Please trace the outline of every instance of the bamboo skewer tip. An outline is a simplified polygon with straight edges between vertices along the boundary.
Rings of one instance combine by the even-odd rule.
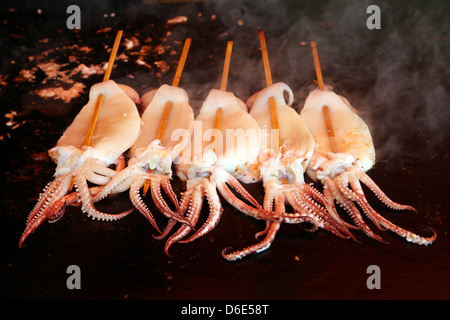
[[[180,59],[174,78],[172,85],[172,86],[177,87],[179,84],[181,77],[187,58],[191,42],[191,38],[186,38],[185,41],[182,51]]]
[[[320,63],[318,55],[317,46],[315,41],[311,41],[311,45],[313,56],[316,73],[318,85],[319,89],[323,91],[324,89],[324,84],[321,70]]]
[[[228,77],[231,57],[232,49],[233,45],[233,41],[228,41],[227,44],[226,53],[225,57],[223,70],[222,74],[221,87],[220,86],[221,91],[226,91]],[[223,108],[219,107],[216,111],[216,118],[215,120],[214,129],[219,130],[220,130],[221,126],[223,112]],[[213,148],[212,150],[215,152],[215,144],[216,139],[215,134],[212,138]]]
[[[324,118],[326,128],[332,152],[337,152],[335,137],[332,121],[331,119],[329,107],[327,105],[323,105],[322,107],[322,111]]]
[[[226,53],[224,63],[223,71],[222,75],[221,88],[222,91],[226,91],[228,77],[230,64],[232,49],[233,45],[233,41],[228,41],[227,44]]]
[[[273,85],[272,84],[272,79],[270,65],[268,56],[268,52],[265,38],[264,31],[260,29],[259,34],[260,42],[263,60],[266,82],[267,86]]]
[[[269,59],[268,54],[267,46],[265,38],[264,31],[260,29],[259,35],[264,68],[267,86],[271,86],[273,84],[272,79]],[[272,125],[272,129],[277,130],[278,136],[278,146],[281,147],[281,138],[279,132],[279,126],[277,113],[276,102],[274,97],[269,97],[269,105]]]

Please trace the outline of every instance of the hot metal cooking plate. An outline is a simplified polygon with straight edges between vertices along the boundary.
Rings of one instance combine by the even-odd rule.
[[[449,83],[445,76],[443,53],[448,53],[448,24],[440,1],[419,4],[382,2],[382,29],[367,30],[367,5],[358,1],[307,1],[299,5],[296,1],[151,3],[110,1],[99,5],[81,1],[81,31],[66,28],[66,6],[23,1],[20,5],[13,2],[2,5],[0,99],[3,117],[0,142],[7,163],[2,176],[1,240],[3,252],[1,260],[1,299],[435,299],[450,298],[448,194],[449,178],[448,126]],[[89,220],[78,208],[68,208],[63,218],[54,224],[46,223],[27,239],[25,249],[16,247],[27,217],[44,186],[52,179],[55,166],[46,154],[87,100],[89,88],[104,77],[102,72],[87,75],[75,70],[80,64],[102,71],[119,28],[125,31],[111,78],[133,87],[141,94],[164,83],[171,83],[184,39],[192,36],[192,44],[180,84],[189,94],[192,105],[197,111],[209,90],[218,87],[227,40],[234,40],[228,88],[243,100],[266,85],[257,34],[259,29],[265,30],[274,81],[288,83],[296,94],[295,106],[299,111],[316,77],[308,41],[317,41],[325,81],[350,100],[372,129],[379,163],[368,173],[393,200],[415,206],[419,213],[393,212],[382,207],[371,194],[370,201],[387,218],[407,229],[425,235],[429,226],[439,234],[436,243],[429,247],[413,245],[391,233],[376,231],[390,244],[380,244],[356,232],[361,243],[339,239],[324,231],[309,233],[298,225],[283,225],[271,249],[233,264],[222,259],[221,252],[225,247],[243,248],[255,242],[254,234],[264,229],[264,224],[235,211],[225,201],[223,218],[214,231],[193,243],[173,245],[170,258],[163,253],[164,242],[153,239],[154,231],[142,215],[134,213],[119,222],[106,223]],[[101,202],[98,208],[115,212],[131,207],[125,193]],[[66,285],[69,265],[79,266],[81,273],[81,290],[69,290]],[[64,101],[64,96],[41,97],[42,89],[59,87],[68,90],[75,87],[79,95]],[[381,289],[367,289],[367,267],[377,265],[381,272]],[[263,196],[262,185],[247,185],[249,191],[261,202]],[[183,184],[174,177],[174,188],[178,193],[184,190]]]

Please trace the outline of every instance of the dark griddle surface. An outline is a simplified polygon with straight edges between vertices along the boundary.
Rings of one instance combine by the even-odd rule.
[[[410,1],[382,2],[382,30],[369,30],[365,27],[367,6],[357,1],[305,1],[298,5],[291,1],[262,5],[267,1],[162,3],[118,2],[79,2],[82,12],[82,29],[77,32],[66,29],[66,5],[22,1],[3,4],[0,15],[0,77],[0,105],[2,116],[16,111],[12,124],[3,116],[0,145],[7,164],[2,172],[0,226],[2,253],[0,260],[0,299],[368,299],[450,299],[449,210],[449,85],[444,60],[449,51],[448,18],[444,2],[434,1],[419,4]],[[104,223],[90,220],[76,208],[68,208],[64,217],[54,224],[46,223],[27,239],[25,249],[16,247],[27,217],[43,187],[52,179],[55,166],[45,155],[87,100],[90,86],[103,78],[101,74],[83,78],[77,73],[72,81],[86,85],[83,93],[68,103],[55,99],[43,99],[35,93],[46,86],[72,86],[57,79],[50,79],[36,64],[53,61],[64,66],[61,70],[72,70],[80,64],[95,65],[107,62],[116,30],[124,29],[123,39],[139,39],[139,45],[127,51],[123,42],[119,51],[129,58],[117,60],[111,78],[134,87],[140,93],[165,83],[171,83],[184,39],[192,36],[192,45],[180,85],[188,91],[193,106],[197,110],[209,90],[219,86],[226,41],[234,41],[228,89],[243,99],[265,85],[257,31],[265,29],[274,80],[288,83],[296,94],[296,109],[300,109],[315,77],[309,41],[317,40],[325,81],[334,86],[336,92],[348,98],[370,125],[379,160],[369,174],[393,200],[415,206],[420,213],[393,212],[383,207],[370,195],[371,200],[384,216],[412,231],[427,235],[426,228],[431,227],[439,234],[436,243],[428,248],[413,245],[391,233],[377,231],[389,244],[377,243],[357,233],[360,243],[339,239],[323,231],[309,233],[295,225],[283,225],[270,250],[235,263],[224,262],[220,252],[226,247],[242,248],[255,242],[254,236],[265,225],[234,210],[224,202],[223,219],[212,233],[188,245],[174,245],[169,258],[163,252],[164,242],[152,239],[153,231],[142,215],[135,213],[118,222]],[[82,273],[82,290],[67,290],[66,267],[78,264]],[[381,290],[368,290],[366,268],[378,264],[382,273]],[[102,208],[116,210],[131,205],[124,194],[105,201]],[[247,186],[259,201],[263,199],[262,185]],[[136,63],[143,45],[150,47],[143,59],[150,67]],[[35,80],[24,80],[19,71],[34,69]],[[187,22],[168,26],[167,21],[178,16],[187,16]],[[161,71],[154,61],[165,61],[170,68]],[[174,186],[179,193],[183,185],[174,177]],[[95,49],[85,54],[79,48],[84,46]],[[162,44],[164,52],[153,50]]]

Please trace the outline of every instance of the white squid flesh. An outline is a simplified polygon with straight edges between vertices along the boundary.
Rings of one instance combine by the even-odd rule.
[[[193,130],[194,116],[187,93],[181,88],[163,84],[159,89],[150,91],[143,96],[141,100],[145,111],[141,114],[140,135],[130,150],[131,157],[126,168],[115,175],[107,185],[96,196],[94,200],[99,201],[111,193],[123,192],[129,190],[131,202],[147,219],[157,231],[161,232],[152,213],[141,197],[140,192],[146,181],[150,180],[150,189],[153,201],[159,211],[167,217],[183,223],[187,223],[185,219],[168,206],[161,193],[161,186],[173,204],[178,208],[178,200],[171,186],[172,170],[172,164],[189,142]],[[167,103],[171,104],[170,111],[162,137],[158,137],[160,126]]]
[[[305,171],[313,155],[315,147],[315,141],[301,116],[292,108],[293,100],[293,93],[289,86],[280,82],[269,86],[258,92],[248,99],[247,104],[250,109],[250,115],[257,121],[261,132],[259,157],[257,167],[251,172],[258,177],[256,179],[262,181],[265,192],[263,207],[268,212],[274,211],[280,218],[274,221],[266,220],[267,227],[265,231],[257,234],[267,236],[261,242],[239,251],[232,251],[230,247],[223,251],[224,258],[228,260],[235,260],[240,259],[252,253],[257,253],[267,249],[272,243],[282,223],[300,223],[307,222],[313,224],[313,231],[319,227],[328,230],[341,237],[347,237],[349,233],[345,226],[335,222],[327,213],[323,205],[324,200],[322,195],[312,186],[304,181]],[[269,99],[273,99],[275,103],[277,121],[281,124],[277,130],[272,127],[272,118]],[[285,206],[286,202],[297,212],[293,213],[286,213]]]
[[[306,122],[316,142],[316,148],[307,169],[307,173],[312,179],[321,181],[324,186],[324,194],[327,200],[327,208],[330,214],[337,215],[334,201],[341,205],[349,214],[357,227],[365,232],[369,237],[382,241],[381,237],[374,233],[363,219],[355,203],[359,206],[368,218],[381,230],[388,229],[414,243],[426,245],[433,243],[436,238],[436,233],[429,237],[421,237],[394,224],[383,217],[370,206],[365,196],[361,183],[365,184],[384,204],[390,208],[398,210],[410,210],[417,211],[413,207],[396,203],[386,196],[370,177],[365,173],[375,165],[375,150],[370,131],[367,125],[354,110],[346,99],[338,95],[329,89],[321,90],[316,89],[309,94],[301,111],[301,115]],[[325,114],[324,107],[329,109]]]
[[[183,153],[176,166],[178,175],[181,180],[186,182],[187,189],[180,200],[180,212],[186,212],[186,216],[194,227],[198,221],[203,204],[203,199],[205,195],[209,205],[209,215],[204,224],[187,239],[181,240],[193,230],[186,225],[180,227],[166,242],[165,251],[168,255],[170,246],[177,242],[186,243],[195,240],[211,231],[219,222],[223,209],[216,188],[226,201],[239,211],[258,219],[266,219],[271,217],[246,190],[241,184],[238,179],[246,180],[246,175],[252,165],[256,163],[259,150],[259,127],[255,120],[247,113],[245,103],[230,92],[212,89],[203,104],[195,122],[193,135],[190,144]],[[221,119],[220,127],[216,128],[217,113],[219,109],[223,111]],[[229,189],[230,185],[245,201],[241,200]]]
[[[111,80],[93,85],[90,91],[88,103],[83,107],[58,141],[55,147],[49,150],[50,156],[56,164],[55,178],[44,190],[28,217],[25,230],[19,241],[19,246],[22,246],[26,238],[40,225],[46,220],[53,220],[57,219],[65,205],[65,197],[73,182],[83,211],[92,218],[102,220],[117,220],[127,215],[130,211],[117,214],[106,214],[94,209],[93,200],[87,181],[97,185],[106,185],[117,172],[108,167],[121,159],[123,153],[132,146],[139,134],[140,117],[134,101],[123,91],[124,86],[120,86]],[[97,99],[101,93],[104,97],[92,138],[88,147],[83,144],[85,140],[94,111]],[[134,91],[128,87],[127,92]]]

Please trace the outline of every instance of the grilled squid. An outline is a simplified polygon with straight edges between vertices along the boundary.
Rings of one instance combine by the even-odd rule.
[[[65,198],[73,183],[76,189],[76,194],[82,209],[89,216],[95,219],[112,221],[120,219],[127,215],[130,211],[117,214],[109,214],[98,211],[94,206],[94,201],[87,182],[100,186],[106,185],[117,172],[109,167],[123,160],[121,155],[132,146],[139,134],[140,117],[134,101],[123,91],[124,86],[119,86],[111,80],[96,84],[91,88],[88,103],[84,106],[58,141],[55,147],[49,150],[49,155],[56,164],[55,179],[47,185],[27,219],[26,226],[18,245],[22,246],[26,238],[40,225],[47,220],[54,221],[60,217],[65,207],[66,201],[74,201],[73,196]],[[85,140],[99,94],[103,94],[103,101],[93,135],[89,145],[85,146]],[[131,88],[125,89],[131,93]]]
[[[343,238],[351,236],[344,221],[328,214],[324,205],[325,201],[322,195],[311,185],[305,182],[305,171],[313,155],[315,147],[315,141],[304,121],[292,107],[293,99],[293,93],[289,86],[280,82],[269,86],[258,92],[248,99],[247,104],[250,109],[250,114],[256,121],[260,128],[260,148],[257,164],[251,172],[257,180],[262,182],[265,192],[263,207],[267,212],[275,212],[279,218],[266,221],[266,230],[257,234],[257,236],[265,235],[264,239],[258,243],[238,251],[234,251],[229,248],[223,251],[224,258],[228,260],[236,260],[244,257],[252,253],[258,253],[270,247],[282,223],[309,223],[313,226],[312,230],[323,228]],[[269,99],[273,99],[276,110],[276,116],[280,128],[274,130]],[[296,211],[294,213],[286,213],[286,204]]]
[[[109,183],[95,196],[94,200],[98,201],[113,193],[123,192],[129,190],[130,199],[135,208],[145,217],[158,232],[162,233],[152,213],[142,198],[141,191],[145,184],[148,183],[152,199],[158,211],[168,218],[187,224],[186,219],[177,213],[178,201],[171,185],[173,160],[177,158],[180,153],[188,143],[193,129],[194,117],[187,93],[181,88],[164,84],[158,89],[147,92],[141,99],[144,111],[141,117],[140,130],[140,135],[130,150],[130,159],[126,168],[113,177]],[[174,210],[167,204],[162,194],[161,189],[166,193],[176,210]],[[168,103],[170,112],[165,114]]]
[[[324,90],[314,90],[308,95],[301,113],[316,142],[314,153],[306,171],[313,180],[322,182],[324,188],[323,192],[326,200],[326,207],[330,214],[337,216],[335,201],[348,213],[353,220],[356,227],[372,238],[383,242],[381,237],[372,231],[363,219],[360,210],[381,230],[390,230],[409,241],[417,244],[426,245],[433,243],[437,237],[435,233],[429,237],[423,237],[399,227],[382,216],[371,207],[366,198],[361,183],[367,186],[387,207],[397,210],[409,210],[416,211],[413,207],[396,203],[389,198],[366,173],[375,164],[375,150],[369,128],[353,109],[348,101],[328,88]]]
[[[239,180],[244,179],[252,164],[256,163],[259,150],[259,127],[255,120],[247,113],[245,103],[229,92],[213,89],[209,93],[200,110],[195,122],[193,135],[190,144],[183,153],[176,165],[177,176],[186,183],[186,189],[180,201],[180,212],[184,213],[189,222],[195,227],[198,221],[205,198],[209,205],[209,214],[204,224],[194,231],[187,225],[182,226],[168,238],[164,250],[168,254],[169,249],[175,242],[186,243],[202,237],[215,228],[220,220],[223,209],[217,189],[226,201],[239,211],[258,219],[264,219],[271,218],[270,213],[266,213],[258,202],[248,193]],[[238,198],[231,189],[235,190],[242,199]],[[217,116],[218,112],[221,116]]]

